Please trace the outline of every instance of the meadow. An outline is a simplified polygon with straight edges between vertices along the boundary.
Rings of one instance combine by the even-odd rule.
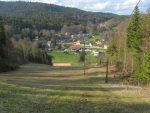
[[[0,113],[150,113],[150,88],[146,87],[145,88],[126,85],[121,85],[121,81],[117,78],[113,78],[113,75],[109,75],[109,84],[105,84],[104,80],[105,80],[104,68],[94,69],[86,69],[86,75],[83,75],[83,71],[81,68],[73,67],[68,68],[68,67],[61,68],[59,67],[51,67],[47,65],[37,64],[28,64],[21,66],[18,70],[10,72],[2,73],[0,75]]]
[[[84,64],[79,62],[80,56],[79,54],[71,53],[57,52],[50,52],[52,53],[47,53],[52,56],[53,56],[53,63],[71,63],[73,65],[79,65],[80,63],[80,65]],[[87,55],[86,53],[86,61],[91,63],[92,64],[96,64],[97,60],[98,59],[94,56],[88,53]]]

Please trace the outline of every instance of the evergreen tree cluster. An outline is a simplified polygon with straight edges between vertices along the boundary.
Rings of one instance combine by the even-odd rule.
[[[150,33],[148,29],[150,29],[142,20],[142,19],[145,20],[146,17],[147,19],[147,15],[149,15],[149,13],[145,16],[142,18],[140,15],[140,13],[138,7],[139,6],[136,6],[134,12],[127,30],[127,46],[132,55],[133,61],[133,73],[134,77],[139,81],[137,82],[142,82],[146,83],[149,82],[150,84],[150,47],[149,43],[147,43],[150,39],[150,37],[146,37],[144,36]],[[145,42],[146,40],[146,45],[143,45],[141,44]],[[142,29],[145,29],[146,31],[142,31]],[[147,49],[142,49],[142,48],[146,48]],[[146,32],[147,30],[149,32]],[[150,20],[149,21],[150,23]]]
[[[137,83],[150,83],[150,23],[150,12],[149,10],[147,14],[140,14],[140,12],[138,6],[136,6],[134,10],[133,15],[131,15],[130,20],[125,21],[125,22],[120,24],[118,28],[119,28],[119,31],[118,31],[112,35],[113,36],[109,39],[110,45],[108,48],[108,53],[110,54],[109,59],[111,64],[115,64],[117,69],[121,75],[125,75],[130,77]]]
[[[150,21],[150,11],[149,9],[148,13],[141,18],[141,28],[142,40],[142,44],[140,45],[142,53],[141,51],[142,56],[141,54],[140,64],[139,64],[137,69],[135,73],[135,76],[137,80],[143,83],[150,83],[150,23],[149,25]]]

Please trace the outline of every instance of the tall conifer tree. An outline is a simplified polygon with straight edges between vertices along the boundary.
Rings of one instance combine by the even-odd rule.
[[[141,51],[140,47],[142,40],[141,35],[141,31],[140,18],[140,14],[138,6],[136,6],[134,10],[133,15],[130,21],[129,25],[127,29],[127,46],[132,55],[131,68],[131,73],[133,73],[138,67],[140,63],[140,53]]]
[[[141,37],[141,33],[140,22],[140,13],[137,5],[134,10],[134,13],[132,17],[129,25],[127,31],[127,44],[128,48],[132,51],[131,52],[135,54],[140,52]]]

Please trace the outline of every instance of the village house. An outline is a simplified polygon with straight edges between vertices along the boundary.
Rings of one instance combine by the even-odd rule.
[[[81,45],[79,40],[75,40],[72,44],[72,45],[71,49],[75,51],[77,51],[81,49]]]

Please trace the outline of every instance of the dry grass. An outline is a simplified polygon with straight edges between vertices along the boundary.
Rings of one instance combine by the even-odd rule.
[[[104,81],[105,77],[104,74],[100,75],[99,73],[104,71],[104,69],[87,69],[84,77],[82,69],[77,67],[71,68],[53,68],[45,65],[33,64],[29,64],[23,66],[17,71],[0,74],[0,113],[150,113],[150,88],[143,88],[127,86],[123,86],[119,84],[120,80],[116,78],[114,79],[111,75],[109,78],[111,84],[105,84]]]

